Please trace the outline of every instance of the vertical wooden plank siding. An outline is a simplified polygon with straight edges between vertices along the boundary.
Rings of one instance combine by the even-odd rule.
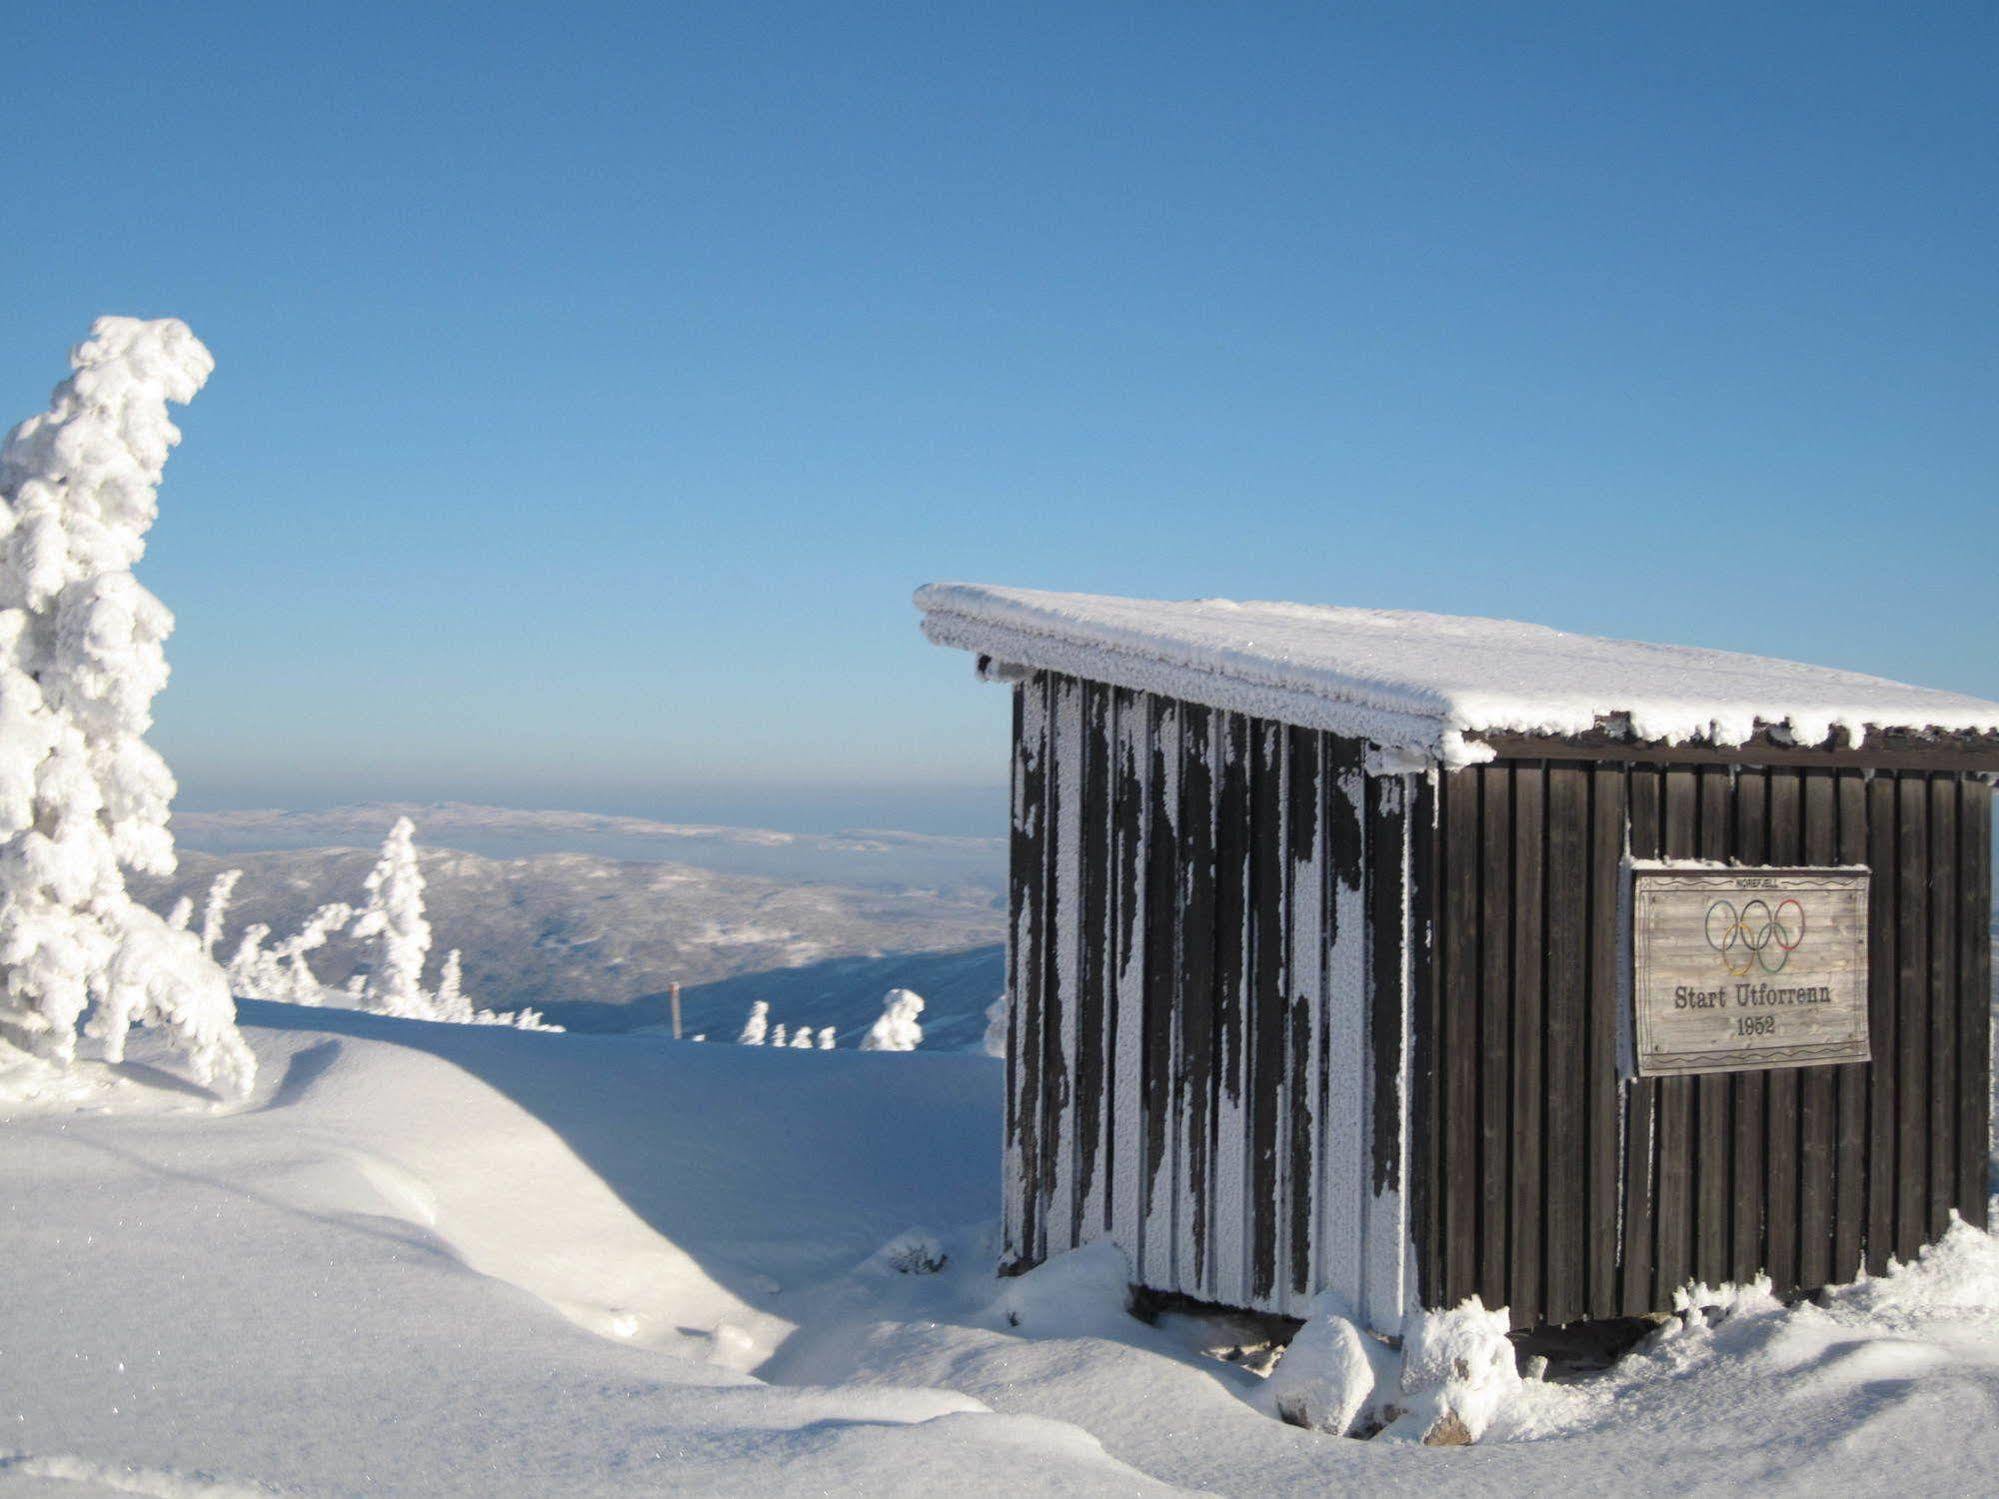
[[[1218,1087],[1213,1155],[1215,1183],[1214,1298],[1230,1305],[1249,1305],[1247,1238],[1248,1210],[1248,993],[1251,757],[1248,719],[1240,714],[1220,715],[1221,778],[1217,802],[1217,857],[1215,935],[1215,978],[1218,1027],[1216,1066]]]
[[[1820,1066],[1797,1070],[1798,1122],[1798,1185],[1796,1273],[1800,1285],[1819,1286],[1833,1281],[1834,1152],[1837,1068]],[[1828,770],[1810,769],[1802,772],[1802,863],[1827,867],[1838,861],[1839,829],[1834,775]]]
[[[1554,763],[1547,770],[1545,889],[1546,958],[1545,977],[1546,1301],[1543,1309],[1546,1322],[1559,1326],[1588,1314],[1585,1254],[1589,1076],[1587,1054],[1588,998],[1588,770],[1575,763]]]
[[[1854,1279],[1863,1266],[1866,1217],[1867,1068],[1858,1064],[1834,1068],[1837,1078],[1833,1255],[1830,1278],[1836,1283]],[[1867,780],[1859,770],[1841,770],[1837,776],[1838,863],[1855,866],[1868,864]]]
[[[1689,1281],[1692,1271],[1694,1192],[1693,1188],[1694,1096],[1696,1079],[1685,1076],[1660,1078],[1658,1093],[1655,1228],[1655,1297]],[[1697,849],[1698,785],[1694,768],[1673,766],[1662,773],[1660,820],[1661,853],[1668,859],[1691,860]]]
[[[1993,845],[1991,784],[1967,776],[1959,780],[1958,855],[1958,1017],[1957,1056],[1959,1093],[1955,1207],[1973,1226],[1987,1228],[1991,1076],[1991,925],[1993,909],[1990,855]]]
[[[1336,1127],[1327,1114],[1325,1083],[1326,1002],[1325,921],[1327,909],[1325,850],[1326,816],[1324,746],[1319,732],[1292,727],[1286,731],[1288,760],[1286,845],[1288,862],[1286,1029],[1288,1099],[1279,1147],[1284,1154],[1281,1229],[1285,1270],[1279,1301],[1287,1310],[1304,1307],[1322,1269],[1315,1261],[1315,1251],[1323,1242],[1320,1134]],[[1356,1244],[1353,1254],[1339,1256],[1336,1263],[1351,1268],[1353,1289],[1358,1290],[1359,1257]],[[1362,1095],[1364,1077],[1343,1077],[1341,1097]]]
[[[1587,1221],[1585,1243],[1589,1316],[1603,1318],[1621,1314],[1622,1132],[1623,1087],[1619,1076],[1621,1048],[1623,948],[1621,913],[1628,816],[1628,785],[1621,766],[1597,765],[1590,768],[1590,814],[1588,897],[1588,990]]]
[[[1214,1060],[1217,1007],[1214,978],[1215,836],[1215,714],[1207,708],[1188,703],[1182,708],[1179,870],[1180,974],[1176,1008],[1180,1070],[1176,1088],[1177,1208],[1176,1289],[1208,1300],[1214,1296],[1210,1219],[1213,1203],[1213,1112],[1216,1090]]]
[[[1956,946],[1958,843],[1957,831],[1958,777],[1939,774],[1928,779],[1929,870],[1925,893],[1929,916],[1927,993],[1929,1002],[1927,1217],[1924,1238],[1934,1238],[1946,1230],[1956,1194],[1956,1128],[1958,1119],[1957,1064],[1958,956]]]
[[[1422,1000],[1417,972],[1427,935],[1420,924],[1412,888],[1421,868],[1411,836],[1424,813],[1416,776],[1371,775],[1362,779],[1366,926],[1367,1050],[1371,1065],[1366,1082],[1367,1132],[1372,1148],[1363,1183],[1364,1307],[1374,1325],[1395,1325],[1407,1306],[1411,1234],[1404,1164],[1409,1145],[1408,1100],[1409,1031]],[[1331,1059],[1321,1065],[1329,1087],[1338,1085]]]
[[[1768,1273],[1787,1293],[1806,1292],[1917,1251],[1954,1210],[1973,1220],[1985,1212],[1990,1073],[1991,786],[1972,774],[1596,763],[1569,767],[1506,761],[1441,776],[1435,874],[1435,1009],[1418,1011],[1413,1197],[1421,1299],[1439,1306],[1485,1290],[1493,1253],[1492,1191],[1503,1181],[1508,1297],[1516,1325],[1666,1310],[1678,1284]],[[1625,1079],[1618,1028],[1627,1005],[1628,937],[1619,916],[1632,858],[1712,859],[1744,866],[1869,865],[1871,1063],[1690,1078],[1680,1099],[1668,1080]],[[1503,1002],[1508,1019],[1507,1148],[1491,1150],[1493,1012]],[[1563,1053],[1575,1004],[1585,1015],[1578,1062]],[[1538,887],[1543,945],[1522,958]],[[1578,938],[1560,902],[1580,895],[1585,920]],[[1539,1105],[1539,1190],[1532,1187],[1535,1154],[1517,1135],[1534,1132]],[[1541,1087],[1523,1084],[1538,1033]],[[1539,875],[1529,820],[1543,804]],[[1582,1093],[1570,1100],[1564,1074],[1578,1074]],[[1538,993],[1540,1026],[1525,1018]],[[1565,1290],[1579,1261],[1580,1292]]]
[[[1766,1207],[1765,1138],[1768,1099],[1767,1074],[1759,1071],[1736,1073],[1731,1080],[1734,1139],[1733,1158],[1732,1279],[1745,1285],[1758,1274],[1766,1261],[1763,1250]],[[1746,768],[1737,773],[1734,830],[1734,862],[1748,867],[1768,863],[1768,775],[1760,769]]]
[[[1291,1315],[1333,1289],[1370,1325],[1390,1331],[1409,1304],[1450,1305],[1476,1292],[1524,1326],[1665,1310],[1679,1284],[1768,1273],[1780,1292],[1805,1292],[1916,1253],[1956,1212],[1981,1225],[1987,1216],[1992,786],[1960,772],[1508,761],[1443,773],[1365,773],[1362,745],[1312,731],[1043,672],[1016,685],[1011,789],[1003,1268],[1017,1270],[1100,1236],[1124,1246],[1143,1285]],[[1871,870],[1869,1064],[1653,1080],[1625,1077],[1630,861],[1663,857],[1761,866],[1866,864]]]
[[[1479,1057],[1478,1290],[1488,1307],[1508,1302],[1507,1255],[1509,1232],[1509,1164],[1511,1140],[1511,776],[1509,767],[1494,765],[1479,768],[1481,852],[1480,908]]]
[[[1082,747],[1081,806],[1079,965],[1076,1003],[1079,1044],[1073,1082],[1076,1117],[1075,1137],[1078,1156],[1077,1241],[1087,1242],[1102,1236],[1110,1227],[1110,1129],[1114,1096],[1110,1059],[1114,1056],[1114,1034],[1111,1029],[1115,975],[1111,959],[1113,932],[1110,908],[1113,813],[1112,740],[1113,690],[1101,684],[1085,682]]]
[[[1284,972],[1285,952],[1281,934],[1285,903],[1283,726],[1259,719],[1251,725],[1252,763],[1250,825],[1250,893],[1251,935],[1249,965],[1250,1112],[1248,1193],[1250,1270],[1249,1293],[1253,1305],[1268,1305],[1278,1284],[1279,1227],[1278,1216],[1280,1123],[1286,1100]]]
[[[1176,1289],[1174,1204],[1175,1016],[1179,975],[1178,866],[1177,820],[1179,808],[1180,734],[1181,705],[1156,696],[1148,698],[1151,764],[1144,883],[1146,933],[1143,1014],[1143,1105],[1141,1211],[1138,1254],[1134,1266],[1147,1285]]]
[[[1623,1193],[1624,1248],[1621,1275],[1622,1314],[1639,1316],[1652,1309],[1660,1298],[1654,1282],[1657,1185],[1657,1111],[1659,1079],[1632,1077],[1626,1082]],[[1628,806],[1627,845],[1631,859],[1658,859],[1661,855],[1661,773],[1653,766],[1633,766],[1628,772]],[[1620,1018],[1629,1002],[1623,991],[1628,975],[1628,934],[1620,923],[1618,946]],[[1617,898],[1624,901],[1624,878],[1620,875]]]
[[[1543,1156],[1546,1100],[1544,978],[1546,943],[1544,890],[1546,770],[1538,763],[1523,763],[1512,768],[1512,824],[1510,922],[1511,986],[1511,1179],[1509,1197],[1508,1302],[1515,1317],[1529,1324],[1543,1321],[1545,1274],[1543,1231],[1546,1184]]]
[[[1927,1215],[1929,1046],[1928,888],[1929,884],[1928,793],[1924,777],[1908,774],[1897,778],[1897,1093],[1894,1243],[1898,1258],[1913,1259],[1923,1242]]]
[[[1114,982],[1112,988],[1112,1130],[1109,1153],[1111,1190],[1109,1235],[1124,1248],[1135,1266],[1141,1263],[1144,1096],[1145,873],[1151,764],[1148,702],[1143,695],[1119,687],[1113,693],[1113,829],[1111,907]]]
[[[1694,1078],[1696,1123],[1695,1234],[1692,1275],[1705,1283],[1716,1286],[1731,1278],[1733,1186],[1732,1079],[1729,1075],[1715,1074]],[[1699,800],[1696,856],[1708,862],[1726,863],[1730,850],[1733,777],[1729,766],[1705,766],[1698,771]]]
[[[1441,1158],[1438,1185],[1443,1253],[1442,1293],[1425,1288],[1425,1303],[1453,1305],[1478,1291],[1480,1139],[1478,1109],[1480,1047],[1479,982],[1480,777],[1478,771],[1457,771],[1441,776],[1442,815],[1438,979],[1441,1012],[1440,1035]]]
[[[1074,677],[1054,677],[1050,686],[1050,772],[1047,791],[1049,839],[1046,884],[1051,904],[1043,925],[1050,938],[1046,958],[1042,1128],[1045,1235],[1050,1250],[1073,1247],[1077,1241],[1076,1117],[1070,1068],[1078,1053],[1081,854],[1082,684]]]
[[[1869,1273],[1880,1274],[1894,1254],[1894,1235],[1898,1054],[1898,971],[1896,906],[1898,885],[1898,791],[1893,775],[1877,775],[1868,782],[1870,893],[1869,940],[1870,1055],[1865,1260]]]

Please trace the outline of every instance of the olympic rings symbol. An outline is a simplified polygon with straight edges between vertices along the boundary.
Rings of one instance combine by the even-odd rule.
[[[1703,924],[1707,944],[1717,952],[1730,975],[1743,978],[1759,965],[1766,974],[1778,974],[1804,939],[1807,918],[1799,901],[1787,897],[1774,910],[1762,899],[1751,899],[1739,911],[1729,900],[1719,899],[1710,904]]]

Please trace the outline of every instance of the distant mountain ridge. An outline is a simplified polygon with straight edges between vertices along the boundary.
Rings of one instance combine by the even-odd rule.
[[[879,1012],[884,991],[898,985],[926,994],[931,1044],[952,1049],[977,1045],[985,1008],[1003,984],[1004,840],[871,831],[826,835],[458,804],[376,803],[313,811],[188,812],[174,818],[182,865],[170,879],[134,878],[135,894],[162,912],[183,894],[199,909],[211,880],[225,868],[244,870],[217,955],[226,960],[252,922],[288,935],[325,901],[358,901],[383,834],[398,815],[415,820],[433,942],[431,973],[450,947],[462,949],[466,990],[485,1008],[533,1007],[574,1028],[617,1032],[667,1023],[667,986],[681,982],[688,1031],[731,1040],[752,1000],[769,999],[774,1021],[832,1027],[853,1045]],[[367,962],[367,950],[338,934],[310,962],[320,980],[337,985]]]

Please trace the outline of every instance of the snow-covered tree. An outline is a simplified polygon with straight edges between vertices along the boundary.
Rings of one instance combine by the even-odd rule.
[[[263,943],[271,931],[267,923],[255,923],[246,928],[227,966],[228,982],[233,995],[255,999],[277,999],[283,982],[283,970],[274,955],[264,949]]]
[[[1003,991],[985,1011],[986,1025],[982,1040],[982,1048],[985,1055],[1003,1059],[1006,1054],[1007,1043],[1008,1009],[1007,996]]]
[[[184,895],[178,898],[166,917],[167,923],[173,930],[186,931],[192,922],[193,904],[191,897]]]
[[[242,869],[230,869],[217,874],[209,889],[204,903],[201,939],[204,951],[213,957],[224,931],[227,913],[235,889],[243,874]]]
[[[817,1049],[822,1050],[830,1050],[835,1049],[836,1041],[836,1035],[834,1027],[828,1026],[820,1029],[817,1036]]]
[[[313,974],[306,960],[306,954],[324,945],[332,933],[345,926],[353,917],[353,907],[343,902],[326,903],[316,909],[296,934],[277,945],[273,954],[284,966],[282,993],[272,996],[296,1004],[318,1005],[324,1002],[326,991]]]
[[[124,873],[170,874],[176,862],[167,814],[176,785],[164,761],[146,742],[153,699],[168,677],[164,648],[172,614],[132,576],[157,512],[157,487],[178,434],[166,407],[192,400],[214,367],[208,352],[181,321],[106,317],[71,354],[72,375],[54,390],[49,410],[14,427],[0,448],[0,970],[0,1026],[14,1039],[64,1063],[75,1056],[79,1023],[94,1004],[90,1029],[111,1061],[121,1060],[132,1024],[158,1025],[186,1055],[197,1078],[248,1089],[255,1060],[238,1033],[226,978],[197,937],[130,899]]]
[[[890,990],[885,997],[883,1012],[861,1042],[860,1050],[895,1051],[913,1051],[921,1045],[923,1033],[918,1017],[924,1008],[924,999],[912,991],[898,988]]]
[[[769,1045],[782,1049],[789,1045],[787,1027],[781,1022],[772,1026],[769,1038]]]
[[[475,1008],[462,991],[462,967],[460,950],[455,948],[449,951],[444,960],[434,1001],[435,1019],[459,1023],[471,1022]]]
[[[365,880],[368,900],[350,930],[354,939],[376,939],[376,959],[361,988],[362,1007],[383,1013],[421,1019],[434,1018],[433,1006],[421,987],[422,972],[432,939],[423,904],[424,883],[414,844],[414,825],[406,815],[397,819],[384,843],[378,861]]]
[[[793,1033],[790,1043],[791,1049],[811,1049],[814,1043],[813,1030],[807,1026],[801,1026]]]
[[[768,1025],[769,1005],[767,1001],[757,1000],[753,1004],[737,1039],[739,1044],[759,1046],[766,1044]]]

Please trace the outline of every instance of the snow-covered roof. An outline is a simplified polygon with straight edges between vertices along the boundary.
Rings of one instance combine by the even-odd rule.
[[[1012,666],[1056,671],[1347,735],[1456,765],[1491,759],[1481,735],[1580,736],[1614,723],[1636,741],[1740,746],[1768,728],[1800,745],[1823,745],[1840,729],[1858,746],[1869,731],[1999,734],[1999,704],[1851,672],[1713,649],[1658,645],[1573,634],[1529,623],[1416,612],[1226,600],[1160,601],[940,582],[916,592],[927,638]]]

